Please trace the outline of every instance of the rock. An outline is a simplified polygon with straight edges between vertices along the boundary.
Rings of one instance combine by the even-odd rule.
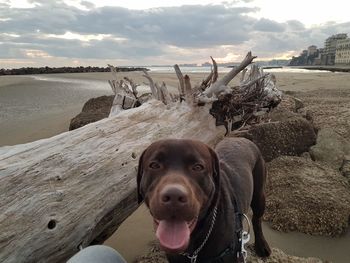
[[[291,111],[292,112],[296,112],[295,101],[293,96],[291,95],[283,94],[283,96],[282,100],[279,104],[276,109],[283,110]]]
[[[345,176],[349,181],[350,179],[350,156],[348,155],[346,156],[345,156],[342,164],[340,170],[343,176]]]
[[[70,125],[69,130],[73,130],[79,128],[88,124],[94,122],[98,121],[109,116],[115,95],[111,96],[103,96],[91,99],[86,102],[83,107],[82,112],[72,119]],[[152,99],[152,94],[148,93],[143,93],[138,98],[138,102],[136,102],[136,106],[139,106],[148,100]]]
[[[320,263],[325,262],[320,259],[316,258],[304,258],[293,256],[288,255],[279,249],[275,248],[272,248],[272,253],[270,257],[262,259],[256,256],[253,246],[249,245],[247,250],[248,252],[247,263],[276,263],[280,262],[287,263]],[[150,249],[148,253],[138,258],[134,263],[169,263],[166,259],[165,254],[161,252],[156,242],[151,242]]]
[[[301,154],[300,157],[304,158],[309,159],[311,160],[311,156],[309,152],[305,152]]]
[[[80,113],[75,117],[71,120],[69,130],[73,130],[79,128],[88,124],[94,122],[98,121],[109,116],[110,110],[113,102],[114,96],[114,95],[110,96],[103,96],[95,98],[93,98],[87,101],[84,105],[81,113]]]
[[[269,258],[263,259],[259,257],[256,255],[254,250],[253,245],[249,245],[247,250],[248,252],[247,263],[326,263],[326,261],[324,261],[318,258],[311,257],[305,258],[289,255],[285,253],[281,250],[277,248],[272,248],[272,252]]]
[[[291,95],[292,96],[298,93],[297,92],[297,91],[286,90],[284,91],[283,92],[284,96],[287,95]]]
[[[302,100],[293,96],[295,94],[293,93],[287,93],[285,92],[282,100],[278,106],[277,108],[281,109],[285,109],[296,113],[300,109],[304,108],[304,104]]]
[[[299,99],[294,97],[295,105],[295,112],[298,112],[298,110],[304,108],[304,104],[303,104],[302,100]]]
[[[304,118],[312,123],[313,123],[313,115],[311,111],[304,108],[304,106],[303,102],[299,99],[295,97],[287,95],[284,95],[282,100],[280,104],[270,112],[269,116],[272,121],[282,121],[291,118],[299,117],[303,117]]]
[[[312,124],[303,118],[301,117],[295,117],[293,116],[289,118],[284,118],[284,121],[267,123],[251,127],[248,131],[239,133],[238,136],[247,138],[257,144],[266,161],[270,161],[282,155],[299,155],[309,150],[310,147],[316,143],[316,136]]]
[[[311,147],[310,152],[312,159],[316,161],[324,162],[336,169],[340,168],[343,162],[345,155],[350,155],[350,143],[342,137],[336,133],[330,128],[321,129],[318,133],[317,138],[317,142],[315,146]]]
[[[304,108],[303,108],[299,110],[298,109],[298,113],[304,118],[312,123],[314,122],[314,120],[313,113],[311,111]]]
[[[264,217],[271,225],[275,229],[281,231],[296,231],[314,235],[338,236],[347,230],[349,224],[350,208],[350,186],[349,181],[336,170],[323,164],[314,162],[305,158],[288,156],[283,156],[268,163],[268,180],[266,189],[267,193],[266,211]]]

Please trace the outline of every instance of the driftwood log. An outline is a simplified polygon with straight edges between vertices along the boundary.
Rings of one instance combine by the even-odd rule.
[[[85,247],[92,243],[101,243],[117,229],[120,223],[137,208],[136,187],[136,175],[137,161],[141,153],[151,142],[163,138],[196,138],[212,145],[223,136],[224,131],[215,127],[215,119],[208,114],[208,108],[193,110],[186,105],[180,104],[170,108],[159,101],[153,100],[137,108],[127,111],[123,111],[119,115],[90,124],[79,129],[50,138],[22,145],[0,148],[0,262],[61,262],[78,251],[79,246]]]
[[[149,80],[153,98],[138,107],[134,108],[139,99],[135,84],[129,79],[109,81],[116,95],[109,118],[85,126],[79,129],[50,138],[26,144],[0,148],[0,262],[62,262],[77,252],[79,248],[96,243],[101,243],[111,235],[118,227],[137,207],[136,188],[136,172],[138,159],[143,150],[153,141],[163,138],[191,138],[198,139],[212,146],[222,138],[225,132],[224,127],[215,127],[215,119],[208,113],[211,105],[206,102],[217,100],[222,94],[230,94],[231,90],[227,86],[231,79],[252,62],[254,57],[249,53],[241,65],[217,81],[217,68],[213,59],[214,67],[213,72],[202,83],[191,88],[190,78],[179,71],[180,94],[172,95],[167,90],[165,84],[157,85],[145,71],[145,77]],[[126,96],[136,103],[130,103],[132,109],[123,111],[119,101],[125,101]]]

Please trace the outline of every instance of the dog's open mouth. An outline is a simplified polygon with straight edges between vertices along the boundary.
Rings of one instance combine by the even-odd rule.
[[[183,252],[188,246],[190,238],[191,233],[195,227],[197,222],[197,218],[192,219],[194,220],[188,221],[175,219],[167,220],[158,220],[154,219],[154,227],[156,232],[156,236],[158,239],[163,250],[169,253],[176,253]]]

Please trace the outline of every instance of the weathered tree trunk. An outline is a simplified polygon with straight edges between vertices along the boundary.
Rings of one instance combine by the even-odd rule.
[[[185,104],[174,105],[170,108],[159,101],[153,100],[139,107],[119,113],[119,115],[90,124],[79,129],[50,138],[26,144],[0,148],[0,262],[62,262],[78,251],[79,246],[84,247],[94,242],[102,242],[116,230],[120,223],[137,208],[136,187],[136,171],[138,159],[141,153],[151,142],[163,138],[194,138],[212,144],[224,135],[224,129],[216,127],[214,118],[208,114],[209,107],[203,107],[194,109]]]

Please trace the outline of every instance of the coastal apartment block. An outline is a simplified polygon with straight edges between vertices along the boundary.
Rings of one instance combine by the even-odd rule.
[[[347,34],[341,33],[343,34],[339,34],[333,35],[325,40],[324,53],[326,57],[325,59],[326,61],[326,65],[334,65],[335,63],[336,51],[337,47],[337,43],[342,40],[347,39]]]
[[[336,49],[335,64],[338,65],[349,65],[350,63],[350,38],[345,38],[347,39],[338,40],[337,42]]]
[[[289,63],[290,66],[314,65],[318,66],[329,65],[343,65],[350,66],[350,40],[346,33],[341,33],[330,36],[326,39],[324,43],[324,48],[318,48],[314,45],[309,46],[307,50],[302,51],[299,56],[294,56]]]

